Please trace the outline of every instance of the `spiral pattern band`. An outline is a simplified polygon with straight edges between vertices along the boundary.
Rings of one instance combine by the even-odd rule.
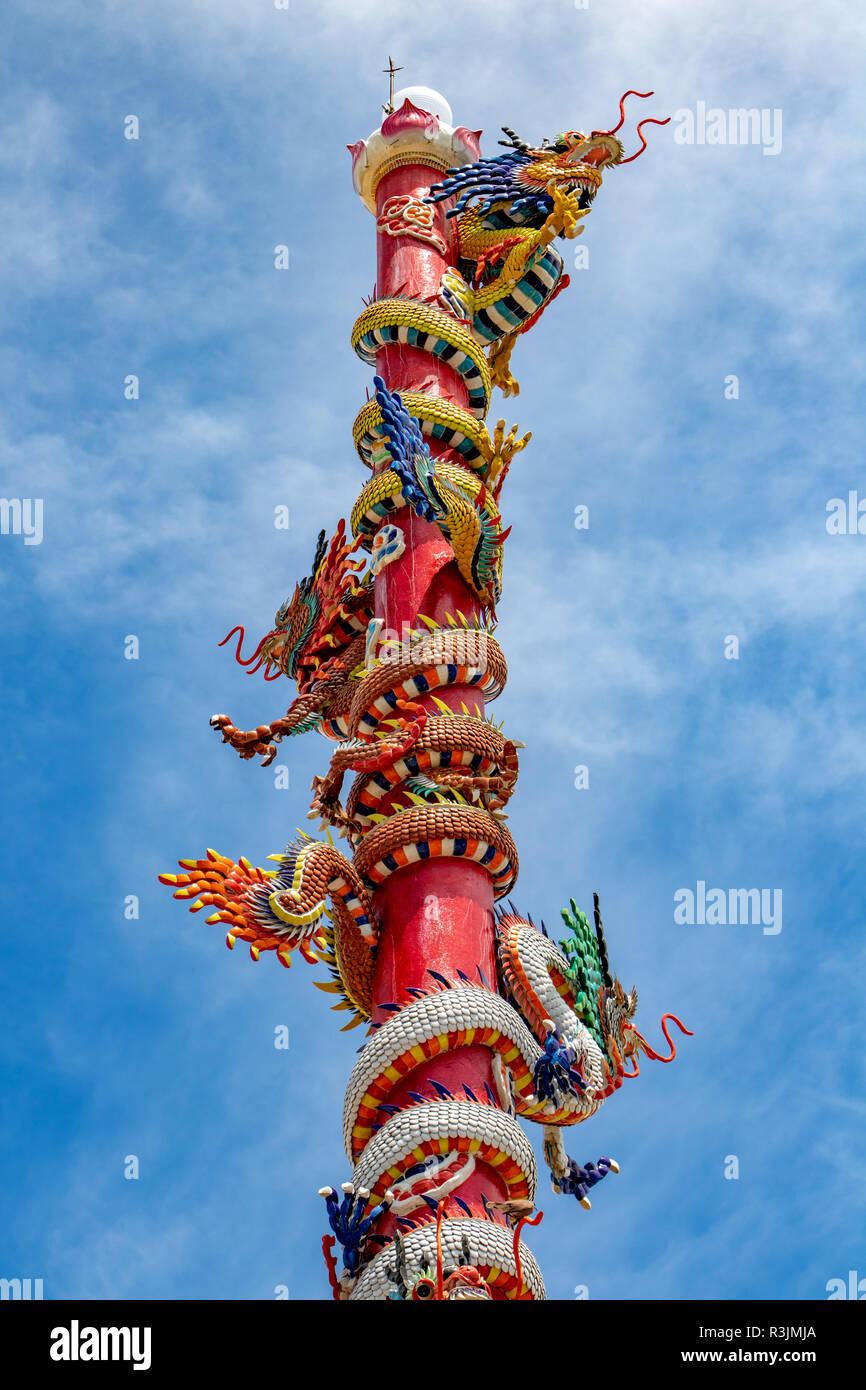
[[[418,421],[422,434],[454,452],[462,463],[484,477],[493,453],[490,438],[484,423],[473,413],[442,397],[434,397],[423,391],[402,391],[401,398],[409,414]],[[388,452],[387,430],[383,427],[381,408],[374,399],[365,403],[354,422],[353,439],[360,458],[368,467],[375,468],[377,459]]]
[[[352,331],[352,347],[367,364],[375,365],[377,353],[388,346],[397,345],[414,347],[454,370],[462,381],[468,396],[467,409],[474,417],[483,418],[489,408],[491,389],[490,371],[482,349],[471,333],[446,311],[408,299],[392,298],[373,301],[357,319]]]

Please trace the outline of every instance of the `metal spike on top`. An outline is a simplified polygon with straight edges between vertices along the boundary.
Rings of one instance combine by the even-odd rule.
[[[395,67],[393,60],[389,54],[389,68],[382,71],[389,76],[389,97],[387,103],[383,103],[382,108],[386,115],[392,114],[394,110],[394,77],[396,73],[404,69],[401,67]]]

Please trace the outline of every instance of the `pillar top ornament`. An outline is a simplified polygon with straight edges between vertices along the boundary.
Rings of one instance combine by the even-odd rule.
[[[448,101],[440,94],[426,87],[409,87],[395,94],[394,110],[386,115],[380,127],[367,138],[347,147],[352,157],[352,171],[355,190],[370,212],[376,214],[376,188],[382,175],[397,164],[416,163],[427,165],[440,172],[470,164],[479,159],[481,131],[472,131],[463,126],[451,127],[452,112]]]

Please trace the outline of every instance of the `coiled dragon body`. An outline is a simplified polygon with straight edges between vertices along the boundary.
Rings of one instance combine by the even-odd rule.
[[[589,1207],[588,1191],[618,1167],[607,1156],[581,1166],[564,1151],[563,1132],[588,1118],[639,1069],[640,1056],[669,1062],[676,1052],[662,1017],[670,1056],[659,1056],[633,1024],[638,999],[612,975],[597,902],[592,923],[573,903],[563,914],[567,935],[558,943],[503,902],[513,890],[520,866],[504,813],[518,777],[518,743],[490,721],[484,706],[506,686],[507,664],[493,634],[502,581],[501,489],[513,459],[529,441],[500,421],[491,436],[484,422],[493,385],[515,394],[508,358],[515,342],[567,282],[555,240],[578,235],[607,167],[628,162],[613,131],[567,134],[533,149],[507,129],[507,153],[447,172],[426,201],[456,223],[456,256],[442,277],[437,303],[393,295],[371,300],[354,326],[351,345],[370,364],[393,345],[412,347],[451,370],[461,403],[428,390],[391,391],[380,375],[354,426],[355,447],[372,472],[351,513],[351,540],[342,521],[328,544],[320,534],[311,567],[249,658],[241,656],[245,629],[235,627],[237,662],[271,681],[288,676],[299,691],[283,716],[245,732],[219,714],[210,721],[242,758],[273,762],[280,740],[316,729],[336,743],[327,772],[314,779],[310,817],[338,830],[350,852],[301,834],[266,869],[210,851],[160,878],[184,901],[224,927],[229,948],[242,939],[254,960],[271,951],[287,967],[295,950],[330,973],[319,985],[367,1036],[347,1087],[342,1128],[353,1181],[322,1189],[332,1233],[322,1243],[335,1298],[544,1298],[542,1275],[519,1236],[534,1209],[538,1180],[535,1157],[518,1120],[541,1123],[553,1189]],[[496,977],[425,970],[399,1000],[375,997],[380,887],[421,862],[438,859],[471,862],[493,890]],[[439,529],[467,593],[471,613],[415,614],[410,631],[389,635],[376,611],[374,579],[403,556],[410,513]],[[469,1047],[490,1054],[489,1084],[456,1092],[435,1076],[436,1062]],[[460,1196],[478,1170],[497,1174],[502,1200]],[[447,245],[431,216],[414,220],[430,244]],[[344,1274],[336,1275],[334,1240],[344,1247]],[[355,774],[344,805],[343,780]]]

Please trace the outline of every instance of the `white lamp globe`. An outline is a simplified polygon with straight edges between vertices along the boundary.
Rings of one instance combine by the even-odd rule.
[[[418,108],[436,115],[442,123],[448,126],[452,125],[453,117],[451,108],[447,100],[441,94],[426,86],[411,86],[402,89],[396,93],[393,99],[394,110],[399,110],[403,103],[407,98]]]

